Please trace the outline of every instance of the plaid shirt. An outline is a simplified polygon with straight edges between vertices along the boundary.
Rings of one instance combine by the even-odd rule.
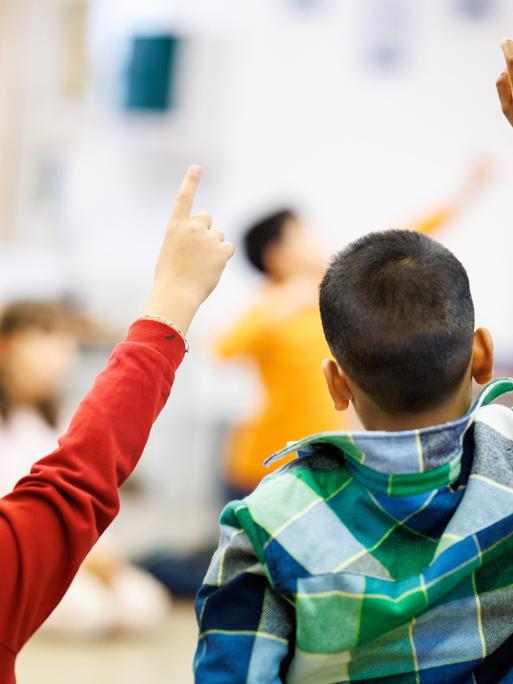
[[[266,478],[248,498],[230,503],[221,515],[221,541],[196,602],[201,634],[195,659],[196,682],[211,684],[250,683],[327,684],[353,682],[435,683],[510,682],[513,674],[513,412],[504,406],[489,404],[500,395],[513,389],[513,380],[498,380],[487,387],[468,415],[444,425],[403,432],[322,433],[297,442],[276,455],[275,459],[297,450],[299,458]]]

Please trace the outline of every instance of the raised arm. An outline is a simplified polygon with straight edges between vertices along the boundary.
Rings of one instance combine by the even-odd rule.
[[[419,221],[413,223],[409,229],[428,234],[432,234],[445,227],[447,223],[453,220],[467,208],[486,184],[490,176],[490,165],[489,161],[485,159],[480,159],[471,169],[461,186],[444,204],[439,206],[435,211],[425,216]]]
[[[116,348],[105,371],[98,377],[93,388],[80,405],[67,432],[61,439],[57,450],[36,464],[29,475],[20,482],[11,494],[0,501],[0,682],[13,683],[14,661],[17,652],[57,605],[86,555],[116,514],[119,507],[118,489],[135,467],[145,445],[152,425],[166,401],[177,369],[185,353],[185,344],[178,330],[186,332],[198,307],[214,288],[233,250],[220,233],[210,229],[211,221],[207,214],[191,216],[191,206],[200,176],[199,167],[191,167],[178,195],[158,262],[154,284],[144,313],[146,318],[133,324],[126,340]]]

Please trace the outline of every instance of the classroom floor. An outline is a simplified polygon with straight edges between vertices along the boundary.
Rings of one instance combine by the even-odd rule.
[[[197,631],[192,603],[175,601],[169,617],[164,626],[154,636],[142,638],[115,638],[95,643],[57,640],[50,636],[36,635],[26,647],[18,659],[17,674],[19,684],[192,684],[192,660],[196,643]]]

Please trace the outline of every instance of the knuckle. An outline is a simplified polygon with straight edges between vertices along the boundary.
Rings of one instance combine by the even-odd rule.
[[[209,212],[201,212],[198,216],[204,225],[210,226],[212,223],[212,217]]]
[[[203,231],[202,226],[195,221],[191,220],[188,225],[190,235],[195,236],[195,237],[200,235]]]

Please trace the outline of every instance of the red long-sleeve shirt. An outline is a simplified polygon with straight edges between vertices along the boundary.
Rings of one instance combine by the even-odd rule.
[[[116,347],[104,372],[99,375],[92,389],[80,405],[66,433],[60,440],[57,450],[36,464],[29,475],[20,482],[11,494],[0,500],[0,684],[15,684],[15,657],[29,638],[45,620],[59,602],[87,554],[119,510],[118,489],[135,467],[147,441],[151,427],[167,400],[176,371],[186,351],[181,337],[164,324],[146,320],[136,322],[131,328],[125,341]]]

